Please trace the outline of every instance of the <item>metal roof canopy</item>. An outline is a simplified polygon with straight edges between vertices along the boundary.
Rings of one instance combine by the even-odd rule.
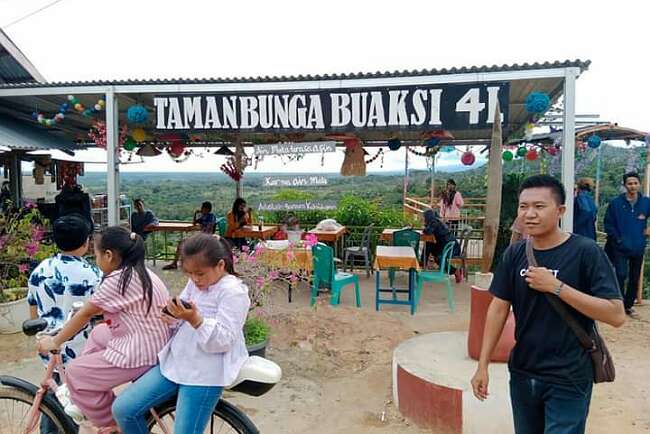
[[[615,123],[603,123],[603,124],[583,126],[575,130],[576,139],[583,141],[588,139],[590,135],[598,135],[604,141],[614,140],[635,141],[644,141],[647,133],[634,129],[622,127]],[[527,138],[523,138],[509,141],[507,145],[516,145],[529,143],[533,144],[537,143],[544,144],[554,144],[557,139],[562,139],[563,133],[561,130],[538,134],[534,134]]]
[[[71,140],[63,135],[58,135],[54,132],[48,132],[33,123],[27,123],[16,120],[6,115],[0,114],[0,145],[9,149],[26,151],[56,149],[72,151],[79,149]]]
[[[469,68],[342,75],[221,79],[136,81],[98,81],[94,82],[0,84],[0,113],[6,113],[17,119],[29,119],[36,108],[48,113],[56,113],[65,96],[73,94],[86,106],[93,106],[99,97],[105,98],[106,102],[109,214],[109,221],[116,224],[119,192],[118,126],[120,118],[125,118],[127,106],[138,102],[152,108],[151,96],[164,94],[195,93],[297,91],[352,88],[389,87],[416,85],[491,83],[502,81],[510,82],[509,113],[508,123],[502,126],[505,137],[522,127],[530,119],[523,102],[531,91],[547,92],[553,103],[564,95],[564,112],[562,178],[569,192],[574,187],[575,115],[575,80],[591,63],[577,60],[553,63],[473,67]],[[71,140],[84,138],[92,120],[71,111],[58,126]],[[473,130],[451,130],[456,143],[480,142],[490,137],[491,131],[483,129]],[[386,140],[392,131],[361,131],[357,135],[363,141]],[[569,202],[562,227],[569,232],[572,228],[572,206]],[[403,140],[419,139],[421,132],[403,132],[396,128]],[[244,142],[259,134],[242,131],[233,135]],[[304,140],[313,140],[325,136],[327,132],[305,134]]]

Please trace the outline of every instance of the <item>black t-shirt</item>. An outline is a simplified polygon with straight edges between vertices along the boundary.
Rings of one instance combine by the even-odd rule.
[[[496,297],[511,302],[516,321],[515,334],[516,344],[510,355],[509,367],[511,371],[549,382],[567,384],[591,381],[593,377],[590,355],[582,348],[577,337],[548,301],[545,294],[530,288],[525,280],[524,274],[528,267],[525,250],[525,240],[514,244],[506,250],[493,278],[489,291]],[[613,268],[604,253],[593,240],[572,233],[570,238],[560,245],[548,250],[535,250],[535,257],[539,265],[555,271],[558,279],[573,288],[590,295],[606,299],[622,299]],[[591,330],[594,321],[578,312],[567,304],[569,310],[586,330]]]

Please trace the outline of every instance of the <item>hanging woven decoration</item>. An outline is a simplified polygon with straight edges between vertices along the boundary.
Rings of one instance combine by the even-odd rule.
[[[383,155],[383,148],[380,148],[374,156],[367,160],[365,160],[366,165],[367,164],[371,164],[381,156]]]
[[[233,157],[225,163],[220,166],[221,171],[227,175],[235,181],[239,181],[242,177],[242,173],[237,169]]]
[[[138,104],[129,107],[127,111],[127,119],[128,123],[133,124],[141,124],[146,123],[149,117],[149,114],[145,106]]]
[[[531,92],[526,98],[524,103],[526,110],[530,113],[540,114],[546,112],[550,106],[550,99],[548,94],[541,92]]]
[[[98,147],[106,149],[107,144],[106,125],[103,121],[94,121],[91,128],[87,134],[88,138]],[[118,147],[121,147],[125,143],[127,135],[128,130],[126,125],[124,125],[120,128],[118,142]]]
[[[345,150],[345,157],[340,172],[342,176],[366,176],[366,163],[364,157],[364,151],[361,142],[355,138],[344,140]]]
[[[593,134],[587,139],[587,144],[590,148],[594,149],[598,148],[601,144],[602,140],[600,136]]]
[[[533,161],[537,159],[538,158],[538,154],[536,150],[535,149],[531,149],[527,151],[525,158],[529,161]]]
[[[138,149],[137,154],[137,155],[145,157],[151,157],[160,155],[163,152],[155,146],[151,144],[146,144]]]
[[[185,147],[183,143],[175,141],[170,144],[166,149],[169,155],[174,159],[180,158],[183,154],[185,151]]]
[[[397,151],[401,146],[401,142],[399,139],[395,138],[388,140],[387,144],[388,148],[392,151]]]
[[[469,166],[473,165],[476,159],[474,154],[471,151],[467,151],[462,154],[461,159],[462,164]]]
[[[505,161],[512,161],[514,157],[513,153],[509,150],[505,150],[502,155],[502,159]]]

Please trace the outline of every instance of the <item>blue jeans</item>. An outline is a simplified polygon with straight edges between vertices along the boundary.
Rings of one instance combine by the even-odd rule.
[[[157,365],[141,377],[132,385],[117,397],[112,406],[113,416],[123,432],[129,434],[149,434],[145,418],[151,408],[177,396],[174,429],[174,433],[191,434],[202,434],[223,392],[223,387],[211,386],[190,386],[177,384],[165,378],[161,373],[159,365]]]
[[[593,382],[566,385],[541,381],[524,375],[511,372],[510,391],[515,429],[516,434],[583,434],[589,409]]]

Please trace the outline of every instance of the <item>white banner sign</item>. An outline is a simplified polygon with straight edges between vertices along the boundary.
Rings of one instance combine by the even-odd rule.
[[[326,177],[322,176],[296,176],[294,177],[264,177],[263,187],[298,187],[321,186],[327,185],[328,181]]]
[[[280,155],[295,154],[317,153],[326,152],[336,152],[336,141],[324,141],[322,142],[283,143],[256,145],[254,147],[254,152],[256,156]]]
[[[331,201],[305,200],[307,201],[286,201],[260,202],[258,205],[258,211],[303,211],[326,210],[336,210],[337,206],[337,202]]]

